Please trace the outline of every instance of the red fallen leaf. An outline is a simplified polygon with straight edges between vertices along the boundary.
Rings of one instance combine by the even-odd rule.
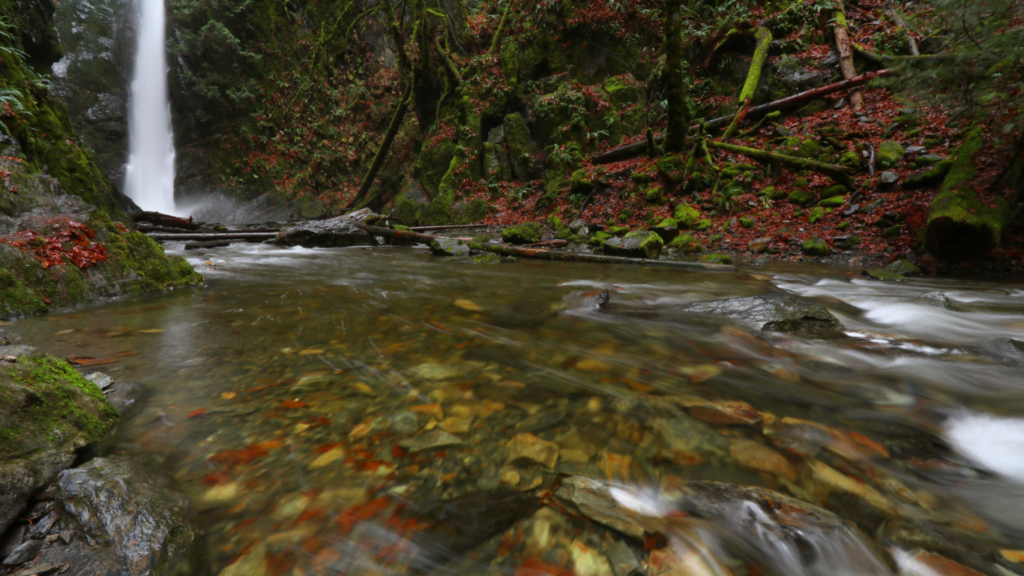
[[[213,454],[209,459],[210,461],[232,467],[244,465],[256,459],[266,456],[267,451],[257,446],[252,446],[240,450],[230,449]]]
[[[391,452],[393,458],[402,458],[407,457],[408,453],[405,449],[398,445],[394,445]]]
[[[84,366],[90,366],[114,363],[119,359],[115,356],[103,358],[99,358],[84,356],[78,356],[75,355],[67,357],[67,362],[75,365]]]
[[[201,415],[208,411],[206,410],[208,409],[202,408],[191,411],[186,417],[190,419]]]
[[[322,454],[328,452],[333,449],[339,446],[343,446],[343,443],[330,443],[332,444],[327,444],[319,447],[314,450],[314,453],[318,454]]]
[[[225,473],[217,471],[209,474],[200,481],[203,484],[213,486],[224,484],[231,481],[231,477]]]
[[[286,400],[279,403],[280,408],[285,409],[294,409],[306,407],[308,405],[304,402],[295,400]]]
[[[385,496],[376,498],[361,505],[353,506],[341,514],[338,518],[338,522],[341,526],[343,533],[347,533],[355,524],[372,518],[387,508],[390,503],[390,498]]]

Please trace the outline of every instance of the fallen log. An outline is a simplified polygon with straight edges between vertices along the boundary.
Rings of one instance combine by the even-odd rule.
[[[722,137],[724,139],[731,139],[738,130],[739,125],[744,119],[748,112],[760,79],[763,65],[767,58],[770,45],[772,41],[772,33],[766,28],[759,28],[755,35],[757,44],[746,80],[739,96],[740,109],[735,115]]]
[[[232,232],[228,233],[176,233],[172,234],[164,233],[158,233],[146,234],[151,238],[158,241],[193,240],[205,240],[209,241],[218,240],[259,241],[275,238],[278,234],[274,232]]]
[[[839,82],[810,90],[778,100],[748,109],[746,113],[747,117],[758,116],[779,109],[785,108],[840,91],[860,86],[876,78],[888,76],[894,73],[890,69],[885,69],[864,74],[852,79]],[[592,163],[599,164],[614,162],[634,157],[646,151],[648,144],[646,140],[626,145],[592,156]],[[720,127],[729,123],[736,114],[732,114],[716,118],[705,123],[705,129],[711,129]],[[653,139],[658,142],[664,136],[658,136]],[[690,129],[697,129],[700,125],[695,125]]]
[[[410,230],[417,231],[446,230],[444,229],[461,229],[480,228],[487,227],[487,224],[470,224],[466,225],[440,225],[428,226],[410,227]]]
[[[814,160],[785,155],[747,147],[709,140],[707,143],[708,147],[720,149],[744,155],[750,158],[764,162],[778,162],[802,170],[812,170],[823,174],[831,178],[838,183],[845,185],[849,188],[854,187],[850,172],[845,167],[819,162]]]
[[[531,248],[523,248],[497,244],[486,244],[475,242],[466,242],[469,249],[516,257],[571,262],[580,262],[645,265],[719,271],[736,271],[735,267],[727,265],[710,264],[695,262],[682,262],[666,260],[657,260],[562,252]],[[355,226],[371,235],[395,238],[402,240],[410,240],[428,244],[432,240],[442,237],[356,223]]]
[[[846,18],[842,3],[839,3],[838,8],[833,15],[834,21],[833,30],[837,52],[840,60],[840,70],[844,79],[849,80],[857,76],[854,65],[853,52],[847,27]],[[863,111],[863,97],[859,90],[850,90],[850,106],[852,111],[858,114]]]
[[[156,225],[177,228],[182,228],[190,230],[198,230],[201,226],[193,222],[191,218],[186,219],[157,212],[143,211],[129,213],[130,217],[137,222],[141,221]]]

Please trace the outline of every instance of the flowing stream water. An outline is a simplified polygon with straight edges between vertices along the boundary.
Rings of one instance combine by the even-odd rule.
[[[853,270],[779,264],[732,273],[527,261],[487,265],[440,258],[414,248],[291,249],[245,244],[210,252],[186,252],[209,286],[127,299],[13,323],[13,334],[56,355],[113,356],[118,362],[94,368],[123,381],[140,381],[144,393],[121,426],[116,451],[134,456],[167,475],[197,506],[214,574],[570,574],[616,576],[642,574],[934,574],[918,547],[929,548],[989,574],[1023,573],[1010,559],[1024,544],[1024,343],[1024,290],[1017,284],[927,278],[892,284],[862,279]],[[765,333],[733,320],[673,313],[687,302],[782,292],[823,303],[845,324],[845,334],[817,340]],[[570,485],[605,504],[589,508],[564,493]],[[938,290],[948,297],[945,308],[918,297]],[[603,306],[594,290],[611,294]]]
[[[168,94],[165,37],[165,10],[163,0],[136,0],[137,24],[136,36],[137,40],[133,79],[131,85],[129,104],[129,157],[125,179],[126,194],[145,210],[177,215],[174,197],[175,155]]]

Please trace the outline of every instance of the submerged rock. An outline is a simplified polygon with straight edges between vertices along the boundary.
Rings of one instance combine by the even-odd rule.
[[[641,516],[618,503],[609,490],[603,483],[586,477],[574,476],[565,479],[555,493],[556,498],[576,508],[582,515],[617,531],[642,541],[647,534],[655,534],[661,532]]]
[[[814,335],[834,333],[843,329],[843,325],[821,304],[802,301],[792,296],[780,294],[771,294],[747,297],[696,302],[682,307],[681,311],[689,313],[731,317],[751,324],[764,331],[770,331]]]
[[[370,235],[356,227],[356,222],[361,222],[373,215],[368,209],[364,209],[332,219],[316,221],[306,221],[281,231],[274,240],[276,244],[282,246],[325,247],[375,246],[376,242]]]
[[[60,521],[50,530],[61,534],[61,538],[48,538],[36,562],[70,565],[70,569],[64,573],[71,576],[151,576],[199,574],[204,572],[203,552],[190,503],[184,496],[165,489],[150,475],[142,470],[129,459],[119,457],[94,459],[81,467],[62,472],[57,483],[57,500],[60,510]]]

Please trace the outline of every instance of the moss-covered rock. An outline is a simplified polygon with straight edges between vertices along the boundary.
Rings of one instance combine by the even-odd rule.
[[[592,191],[594,187],[594,184],[587,170],[582,168],[572,173],[570,180],[570,189],[572,193],[579,194],[586,194]]]
[[[502,232],[502,240],[507,243],[516,244],[526,244],[538,242],[542,239],[542,229],[539,223],[530,222],[511,226],[506,228]]]
[[[27,346],[0,347],[0,353],[15,360],[0,362],[0,489],[0,531],[6,531],[27,500],[36,490],[52,481],[60,471],[74,463],[77,451],[86,446],[99,444],[110,434],[118,420],[118,413],[106,400],[98,387],[84,378],[68,364]]]
[[[663,187],[658,186],[651,186],[645,190],[645,198],[647,203],[661,205],[666,202],[666,198]]]
[[[792,204],[799,206],[806,206],[811,205],[814,201],[814,196],[810,191],[804,190],[797,190],[790,193],[787,200]]]
[[[824,218],[825,214],[824,209],[820,207],[815,207],[809,212],[808,217],[808,224],[815,224],[819,222]]]
[[[824,239],[818,238],[812,238],[805,241],[800,245],[804,253],[811,256],[825,256],[829,252],[828,247]]]
[[[505,137],[514,174],[516,179],[522,181],[533,180],[537,173],[535,161],[537,150],[526,124],[521,114],[515,113],[506,116],[503,122]]]
[[[696,231],[705,231],[711,228],[712,224],[711,219],[701,219],[694,224],[693,229]]]
[[[654,232],[648,231],[635,230],[620,238],[612,238],[604,244],[604,252],[609,255],[652,259],[658,259],[664,243],[660,236]]]
[[[905,189],[911,190],[931,188],[941,184],[949,172],[953,165],[953,160],[948,159],[939,162],[932,166],[915,172],[906,178],[901,186]]]
[[[716,254],[708,254],[701,257],[701,261],[706,263],[713,264],[732,264],[734,261],[732,257],[727,255],[714,253]]]
[[[826,199],[845,195],[848,191],[847,187],[841,184],[836,184],[822,189],[819,193],[819,198]]]
[[[958,262],[982,255],[1000,244],[1004,227],[1009,215],[1006,202],[998,198],[993,208],[981,202],[971,184],[977,175],[975,160],[984,147],[985,139],[984,130],[980,127],[972,130],[959,148],[937,195],[930,206],[923,237],[926,250],[939,259],[952,262]]]
[[[883,141],[879,146],[876,158],[879,165],[884,168],[890,168],[895,166],[903,159],[904,153],[904,149],[899,143],[892,141]]]
[[[430,249],[433,254],[441,256],[468,256],[470,251],[469,247],[463,242],[454,239],[446,238],[438,238],[430,241]]]
[[[689,204],[683,203],[676,206],[673,212],[673,217],[681,229],[685,229],[692,228],[697,222],[701,215],[699,211]]]
[[[679,250],[685,253],[698,253],[703,252],[704,248],[700,241],[688,234],[677,236],[666,247]]]
[[[861,168],[862,164],[859,154],[854,151],[847,151],[842,154],[839,160],[839,165],[855,170],[859,170]]]
[[[842,196],[835,196],[826,198],[818,202],[818,206],[825,208],[835,208],[843,206],[846,202],[846,199]]]

